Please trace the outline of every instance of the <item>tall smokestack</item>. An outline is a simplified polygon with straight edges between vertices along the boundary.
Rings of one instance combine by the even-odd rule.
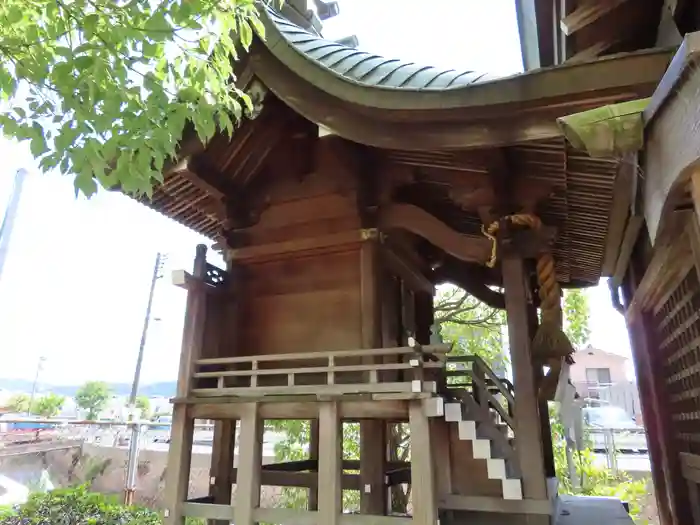
[[[19,205],[23,183],[27,175],[27,171],[21,167],[16,173],[12,189],[0,228],[0,280],[2,277],[3,271],[8,252],[10,240]]]

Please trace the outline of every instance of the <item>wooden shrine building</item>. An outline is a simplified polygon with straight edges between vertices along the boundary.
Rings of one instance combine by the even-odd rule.
[[[192,272],[177,272],[174,280],[189,291],[166,485],[166,523],[180,525],[186,516],[204,517],[214,523],[306,525],[475,524],[631,523],[619,501],[569,503],[557,495],[541,359],[531,351],[543,289],[594,286],[602,276],[610,277],[618,306],[630,323],[662,524],[692,524],[700,478],[698,317],[700,242],[697,219],[700,179],[693,167],[700,155],[698,37],[691,34],[677,52],[682,35],[696,27],[693,2],[629,1],[517,1],[526,73],[496,80],[472,71],[449,71],[388,59],[321,38],[317,18],[291,1],[280,12],[262,11],[266,34],[240,62],[237,83],[252,94],[256,111],[242,122],[231,139],[221,134],[205,145],[187,134],[164,182],[145,204],[212,239],[226,256],[226,269],[207,264],[205,246],[199,247]],[[484,302],[506,311],[513,382],[499,378],[479,358],[456,358],[432,334],[434,286],[447,282],[457,284]],[[592,156],[566,141],[556,119],[598,107],[654,96],[645,113],[647,143],[639,154]],[[273,419],[311,420],[311,441],[308,460],[261,466],[263,422]],[[216,421],[209,497],[196,500],[187,498],[194,419]],[[307,487],[309,509],[263,508],[260,501],[261,485]],[[387,426],[397,422],[409,423],[411,453],[409,462],[388,461]],[[342,460],[341,422],[360,421],[360,461]],[[387,495],[390,485],[412,482],[410,516],[391,516]],[[361,513],[342,514],[342,490],[360,491]],[[555,264],[544,284],[534,260],[551,255]],[[504,219],[514,214],[528,219],[523,225]]]

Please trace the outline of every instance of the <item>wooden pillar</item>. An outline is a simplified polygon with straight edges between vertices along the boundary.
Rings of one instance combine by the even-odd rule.
[[[361,493],[360,510],[362,514],[385,515],[387,508],[387,499],[384,484],[386,457],[386,424],[381,420],[368,420],[360,420],[360,473]],[[364,348],[377,348],[382,346],[382,330],[379,275],[380,269],[378,238],[376,230],[368,230],[368,236],[361,248],[360,258],[361,282],[361,298],[362,340]],[[368,381],[376,383],[378,371],[374,370],[368,374]],[[380,368],[380,364],[371,358],[366,364],[375,364]]]
[[[309,459],[316,460],[317,470],[318,474],[319,448],[319,421],[315,419],[310,421]],[[308,497],[308,510],[312,510],[314,511],[318,510],[318,482],[316,486],[309,488]]]
[[[319,409],[319,454],[318,477],[318,524],[329,525],[337,525],[340,521],[342,510],[342,489],[341,485],[342,463],[342,429],[340,420],[338,402],[321,402]]]
[[[235,443],[236,420],[215,421],[211,460],[210,475],[210,496],[212,496],[215,504],[230,505],[233,479],[233,470]],[[228,521],[216,520],[208,520],[209,525],[228,525]]]
[[[254,518],[255,509],[259,507],[260,502],[262,455],[263,425],[258,413],[258,403],[246,403],[244,410],[244,414],[241,420],[239,452],[235,498],[234,522],[238,525],[253,525],[257,522]]]
[[[549,408],[547,400],[539,400],[538,405],[540,420],[540,430],[542,442],[545,475],[548,479],[556,477],[554,458],[554,454],[549,413]],[[538,328],[538,323],[537,308],[532,304],[528,304],[528,339],[532,340]],[[542,367],[534,366],[533,371],[536,385],[540,384],[543,374]]]
[[[515,406],[514,410],[516,447],[523,479],[523,496],[528,499],[547,499],[547,494],[542,445],[541,425],[536,387],[532,364],[531,347],[531,340],[529,336],[528,299],[523,259],[505,257],[502,261],[503,283],[504,285],[510,349],[515,391]]]
[[[429,420],[423,409],[422,400],[410,401],[409,409],[411,464],[413,522],[417,525],[436,525],[438,517],[437,502],[435,486],[435,470],[436,466],[433,460],[433,449],[431,445]]]
[[[452,494],[451,458],[450,445],[449,424],[442,418],[433,418],[429,421],[430,425],[430,435],[435,473],[435,490],[438,501],[445,496]]]
[[[184,518],[181,512],[182,503],[187,499],[188,494],[194,424],[194,420],[189,413],[187,404],[181,402],[190,394],[194,362],[200,354],[203,342],[206,298],[202,289],[189,290],[188,293],[176,395],[177,399],[174,404],[164,493],[165,515],[164,525],[184,525]],[[206,275],[206,245],[197,245],[193,276],[199,279],[204,279]]]

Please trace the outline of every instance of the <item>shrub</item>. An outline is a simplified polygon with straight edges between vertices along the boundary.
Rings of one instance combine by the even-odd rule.
[[[120,505],[114,497],[89,492],[86,485],[75,488],[58,490],[45,493],[33,494],[27,502],[19,506],[14,510],[0,511],[0,525],[161,525],[161,516],[155,511],[140,507],[129,507]]]

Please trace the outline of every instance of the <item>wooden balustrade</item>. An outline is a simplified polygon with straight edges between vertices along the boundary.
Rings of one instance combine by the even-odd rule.
[[[499,378],[479,356],[470,355],[468,356],[451,356],[447,359],[445,375],[448,379],[448,386],[452,388],[459,387],[465,388],[471,392],[475,400],[484,408],[488,410],[495,410],[499,415],[502,421],[510,427],[511,431],[515,432],[515,423],[513,417],[515,401],[513,384],[506,379]],[[501,394],[503,402],[499,401],[495,396]],[[451,377],[455,381],[449,381]]]
[[[430,371],[444,368],[449,345],[435,345],[420,347],[415,345],[405,347],[245,356],[199,359],[194,362],[193,387],[190,393],[194,396],[234,396],[251,397],[273,395],[302,395],[333,396],[347,394],[395,395],[418,398],[422,394],[433,394],[436,390],[436,381],[430,379],[439,375]],[[366,363],[366,358],[371,358],[376,363]],[[396,380],[396,371],[400,380]]]

